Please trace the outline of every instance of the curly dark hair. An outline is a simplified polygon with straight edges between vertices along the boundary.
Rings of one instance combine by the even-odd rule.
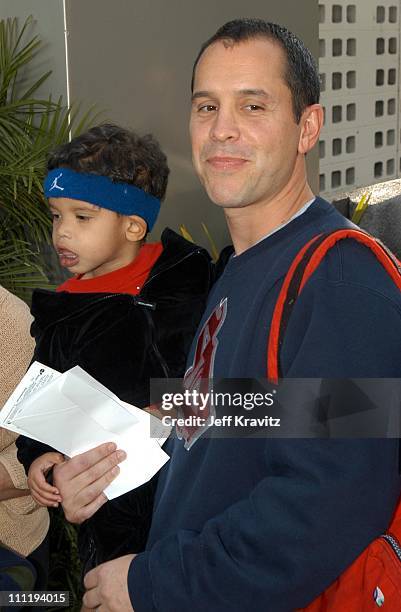
[[[221,26],[214,35],[203,44],[194,63],[192,74],[191,91],[193,91],[195,74],[198,63],[205,50],[216,41],[226,41],[235,44],[257,38],[265,38],[280,45],[285,54],[287,64],[284,78],[291,92],[294,117],[298,124],[306,107],[319,102],[320,92],[320,83],[317,65],[311,53],[297,36],[286,28],[277,24],[265,21],[261,19],[244,18],[230,21]]]
[[[106,176],[117,182],[125,182],[136,186],[161,200],[165,197],[169,172],[166,155],[162,151],[159,144],[151,134],[140,136],[133,131],[111,124],[103,124],[92,128],[68,142],[60,146],[50,154],[47,166],[48,170],[60,167],[66,167],[76,171]]]

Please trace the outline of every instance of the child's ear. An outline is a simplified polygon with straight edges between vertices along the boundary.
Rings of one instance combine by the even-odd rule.
[[[141,241],[146,236],[147,230],[147,225],[146,221],[142,218],[138,216],[134,215],[128,216],[128,221],[126,229],[126,237],[128,241],[134,242]]]

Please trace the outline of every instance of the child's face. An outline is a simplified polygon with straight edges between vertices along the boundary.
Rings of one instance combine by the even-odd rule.
[[[119,216],[115,212],[81,201],[68,198],[48,198],[53,221],[53,244],[62,266],[68,268],[72,273],[80,275],[85,279],[95,277],[115,270],[129,264],[135,257],[140,246],[128,241],[126,237],[126,232],[129,225],[129,218],[125,216]]]

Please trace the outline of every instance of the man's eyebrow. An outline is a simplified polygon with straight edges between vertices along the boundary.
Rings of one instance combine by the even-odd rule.
[[[211,92],[207,91],[197,91],[192,94],[191,99],[192,101],[199,98],[204,98],[209,97],[213,94]]]
[[[265,90],[261,89],[254,89],[249,88],[245,89],[242,89],[237,92],[238,95],[250,95],[266,97],[272,97]]]
[[[270,98],[270,94],[263,89],[245,88],[247,89],[241,89],[234,92],[236,96],[256,96]],[[195,91],[192,96],[192,102],[196,99],[201,98],[213,97],[214,93],[206,90],[201,90],[199,91]]]

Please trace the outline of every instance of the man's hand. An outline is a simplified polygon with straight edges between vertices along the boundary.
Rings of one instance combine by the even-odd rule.
[[[130,600],[127,580],[129,567],[131,562],[135,555],[130,554],[102,564],[97,567],[86,574],[84,581],[86,592],[83,598],[83,606],[80,612],[86,612],[93,609],[100,610],[100,612],[134,612]]]
[[[116,445],[112,443],[107,443],[98,446],[67,461],[60,465],[56,465],[53,470],[53,481],[61,496],[64,513],[68,521],[79,524],[91,517],[108,499],[102,491],[112,482],[119,472],[118,464],[126,458],[125,451],[116,450]]]

